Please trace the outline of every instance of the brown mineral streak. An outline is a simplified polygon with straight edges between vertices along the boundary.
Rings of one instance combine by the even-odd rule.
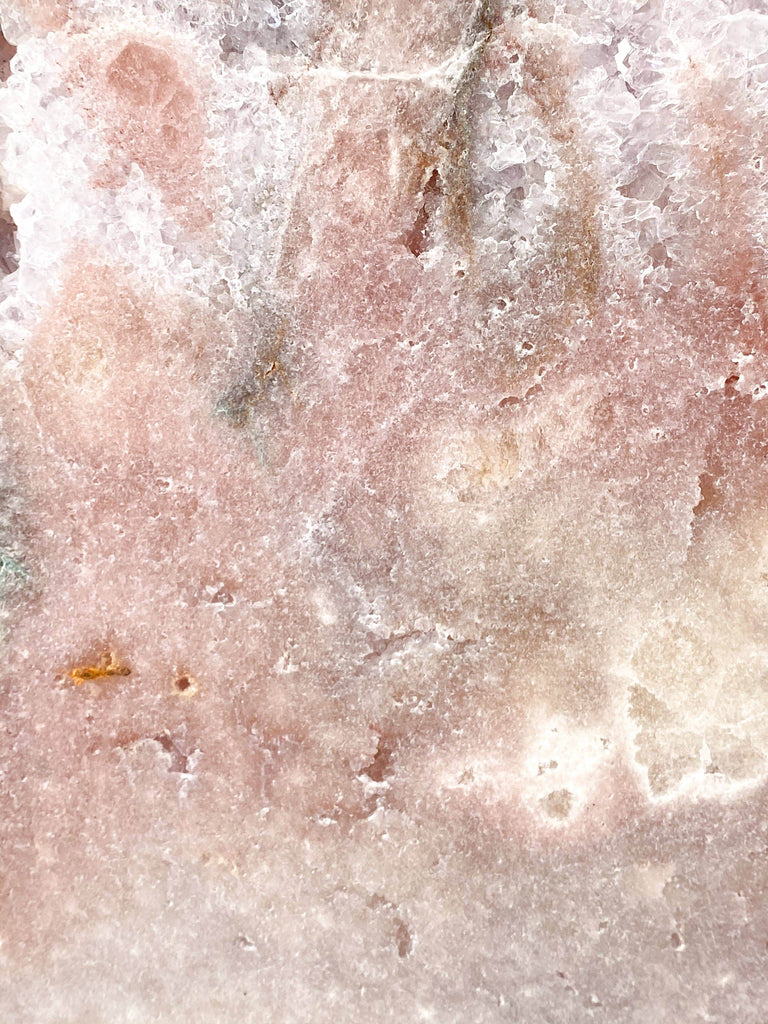
[[[567,177],[560,187],[567,200],[564,212],[557,223],[551,257],[555,265],[561,267],[567,280],[566,297],[571,323],[584,306],[591,318],[597,315],[601,272],[601,255],[596,211],[599,191],[588,157],[579,141],[579,126],[569,104],[569,79],[575,71],[574,64],[563,51],[563,45],[549,40],[545,38],[523,49],[524,89],[534,102],[545,125],[560,146]]]
[[[465,55],[465,67],[447,97],[442,89],[424,87],[419,90],[427,104],[428,116],[421,111],[413,118],[413,98],[394,104],[395,125],[391,124],[390,94],[398,88],[387,82],[378,86],[384,95],[373,100],[368,117],[380,106],[388,127],[356,137],[348,129],[333,137],[327,155],[329,166],[335,170],[361,164],[370,185],[383,178],[380,198],[387,197],[394,217],[402,203],[426,202],[430,194],[439,195],[444,207],[443,218],[452,243],[472,260],[473,248],[471,223],[473,199],[470,168],[472,140],[471,107],[476,78],[482,71],[485,50],[491,38],[499,7],[497,0],[481,0],[465,33],[461,45]],[[315,203],[317,194],[328,195],[322,165],[312,164],[306,168],[300,168],[295,186],[296,198],[284,232],[280,270],[281,277],[293,277],[292,253],[307,237],[308,223],[306,209]],[[411,133],[415,136],[402,153],[401,181],[392,184],[385,169],[390,157],[389,147]],[[402,235],[406,245],[412,252],[425,244],[423,233],[428,227],[423,208],[416,211],[413,226]],[[364,228],[376,238],[381,229],[373,222],[367,222]],[[349,101],[354,105],[357,101],[353,93]]]
[[[444,155],[441,161],[443,178],[446,184],[446,220],[454,235],[455,240],[471,257],[473,253],[472,211],[473,201],[470,167],[472,144],[471,114],[473,93],[478,75],[482,72],[485,54],[499,16],[500,6],[499,0],[480,0],[464,43],[468,58],[452,96],[450,108],[437,141],[437,145]]]
[[[289,377],[282,353],[289,331],[289,323],[284,317],[269,335],[263,347],[264,354],[254,361],[247,376],[227,392],[217,405],[217,412],[222,413],[233,426],[243,428],[250,425],[259,406],[266,398],[270,384],[279,383],[290,396],[295,405],[300,401],[289,383]]]

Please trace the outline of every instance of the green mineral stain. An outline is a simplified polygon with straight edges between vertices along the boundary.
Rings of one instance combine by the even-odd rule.
[[[0,588],[7,589],[14,585],[18,582],[27,580],[29,576],[27,569],[17,560],[7,552],[0,551]]]

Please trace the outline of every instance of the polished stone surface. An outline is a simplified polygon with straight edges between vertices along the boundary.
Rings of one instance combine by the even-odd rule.
[[[432,1021],[438,1024],[766,1024],[768,981],[768,4],[758,0],[527,0],[1,0],[0,93],[0,847],[0,1020],[9,1024],[343,1024]]]

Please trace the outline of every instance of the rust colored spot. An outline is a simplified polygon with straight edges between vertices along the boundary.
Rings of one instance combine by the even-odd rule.
[[[399,958],[404,958],[408,956],[412,950],[413,946],[413,942],[410,930],[407,925],[402,919],[398,919],[396,928],[395,941]]]
[[[716,508],[721,504],[720,499],[720,492],[718,488],[715,476],[708,472],[703,472],[699,478],[699,486],[701,498],[693,509],[693,516],[699,516],[712,508]]]
[[[117,676],[128,676],[132,673],[130,668],[119,663],[111,652],[104,654],[98,663],[94,664],[78,666],[72,669],[68,674],[77,686],[87,681],[92,681]]]
[[[422,192],[422,203],[413,226],[404,238],[404,244],[413,255],[418,256],[430,247],[431,237],[431,230],[430,219],[434,213],[443,195],[443,187],[438,170],[434,169]]]
[[[372,781],[380,783],[386,780],[392,773],[391,763],[394,755],[394,746],[386,738],[382,737],[379,740],[375,756],[372,762],[364,769],[363,774],[367,775]]]

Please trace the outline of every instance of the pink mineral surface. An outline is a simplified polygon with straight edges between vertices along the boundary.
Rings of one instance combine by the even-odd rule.
[[[0,0],[0,1024],[766,1024],[768,994],[768,0]]]

